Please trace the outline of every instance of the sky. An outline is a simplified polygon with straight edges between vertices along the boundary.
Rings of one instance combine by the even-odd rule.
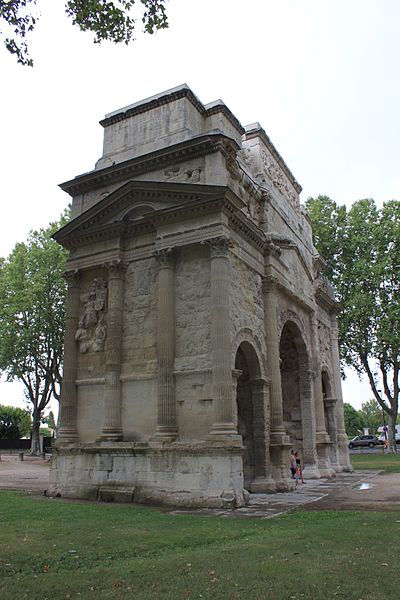
[[[37,0],[41,18],[29,41],[34,68],[24,67],[0,47],[1,92],[0,97],[1,130],[0,157],[1,189],[0,256],[8,256],[17,241],[25,241],[30,230],[39,228],[58,218],[70,200],[57,185],[93,168],[102,151],[103,128],[97,123],[109,112],[185,82],[204,104],[221,98],[244,125],[259,121],[303,188],[301,196],[303,202],[310,196],[326,194],[340,204],[350,205],[360,198],[373,197],[379,206],[389,199],[400,199],[400,68],[400,2],[396,0],[236,0],[168,0],[167,7],[170,27],[152,36],[140,33],[140,22],[136,41],[130,45],[92,44],[93,34],[80,32],[63,13],[64,0]],[[344,400],[357,408],[371,397],[369,386],[349,372],[343,387]],[[2,382],[0,386],[0,404],[24,405],[21,385]]]

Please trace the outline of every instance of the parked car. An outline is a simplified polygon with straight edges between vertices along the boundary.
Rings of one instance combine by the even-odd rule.
[[[377,436],[371,434],[367,435],[360,435],[355,437],[350,440],[348,446],[350,450],[356,447],[368,447],[372,448],[378,445],[382,445],[383,443]]]

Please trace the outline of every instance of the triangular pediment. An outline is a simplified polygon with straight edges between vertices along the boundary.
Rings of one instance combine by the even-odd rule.
[[[129,225],[135,224],[150,228],[152,219],[157,215],[170,209],[197,204],[215,198],[224,198],[229,188],[209,185],[140,181],[129,181],[108,195],[56,232],[54,238],[61,244],[68,247],[72,240],[111,230],[115,233]]]

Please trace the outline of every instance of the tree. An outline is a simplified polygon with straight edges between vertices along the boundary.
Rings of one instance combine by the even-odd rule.
[[[72,23],[79,27],[81,31],[90,31],[95,34],[94,42],[98,43],[107,40],[117,43],[123,42],[127,44],[133,40],[136,20],[134,14],[135,0],[64,0],[65,12],[72,19]],[[7,49],[10,53],[15,54],[18,62],[24,65],[32,66],[33,62],[29,55],[27,40],[27,35],[34,30],[39,17],[35,9],[38,0],[0,0],[0,18],[8,33],[0,31]],[[168,27],[168,23],[165,8],[165,0],[137,0],[142,6],[141,18],[145,32],[152,34],[157,30]]]
[[[344,308],[339,317],[340,343],[343,362],[361,374],[366,374],[375,400],[388,416],[390,448],[396,452],[395,427],[398,413],[399,391],[400,338],[400,202],[393,200],[385,203],[380,210],[372,199],[356,201],[348,211],[344,205],[340,207],[325,195],[314,199],[309,197],[306,204],[313,224],[314,240],[317,250],[322,253],[329,266],[329,273],[336,288],[338,297]]]
[[[361,409],[359,411],[362,420],[366,428],[368,428],[371,433],[376,433],[379,427],[383,425],[384,419],[381,408],[376,400],[371,399],[361,405]]]
[[[31,416],[29,412],[20,408],[0,405],[0,439],[17,439],[25,436],[29,434],[31,430],[32,421],[31,420]]]
[[[362,418],[358,411],[354,407],[348,403],[344,403],[344,418],[346,434],[351,438],[357,435],[362,432],[364,425]]]
[[[8,381],[18,379],[24,384],[26,400],[32,405],[32,440],[31,453],[36,454],[39,450],[39,430],[43,412],[52,397],[59,399],[62,374],[62,368],[66,286],[62,274],[65,268],[66,251],[50,237],[55,231],[68,220],[65,214],[59,223],[52,223],[47,229],[31,232],[27,243],[18,243],[7,259],[0,264],[0,372],[5,374]]]

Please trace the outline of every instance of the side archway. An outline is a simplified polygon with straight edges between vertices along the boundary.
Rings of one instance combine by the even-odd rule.
[[[263,372],[262,367],[257,351],[249,341],[244,340],[238,345],[235,356],[234,371],[236,379],[236,397],[237,431],[242,438],[243,448],[243,475],[245,488],[251,491],[256,481],[265,480],[270,465],[269,454],[269,396],[267,383],[262,376]]]

